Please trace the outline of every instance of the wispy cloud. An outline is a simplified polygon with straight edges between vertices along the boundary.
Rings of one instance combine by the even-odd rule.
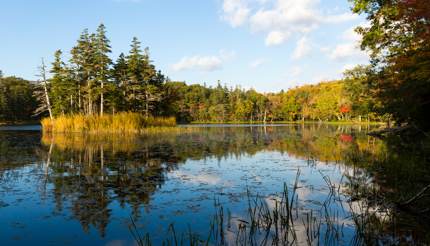
[[[247,1],[245,0],[224,0],[222,8],[223,12],[222,19],[230,23],[231,26],[234,27],[240,26],[246,22],[248,18],[250,13],[250,9],[247,6]]]
[[[342,43],[340,43],[335,46],[330,50],[326,50],[330,59],[338,61],[342,61],[350,59],[357,60],[367,60],[368,56],[365,52],[360,49],[359,44],[361,40],[360,35],[355,32],[353,27],[346,29],[340,36]]]
[[[311,51],[311,44],[307,37],[301,37],[297,42],[297,44],[292,56],[292,58],[296,60],[299,59],[300,59],[308,55]]]
[[[224,63],[232,59],[235,55],[235,51],[228,51],[222,50],[216,55],[203,55],[185,56],[176,63],[172,65],[173,70],[177,71],[192,70],[200,71],[204,71],[208,72],[217,70],[222,69]]]
[[[231,26],[236,27],[241,26],[247,23],[252,32],[261,32],[266,34],[265,42],[267,46],[279,45],[286,42],[293,33],[297,35],[303,35],[309,33],[322,25],[336,24],[346,22],[357,19],[357,15],[352,14],[348,12],[335,14],[331,13],[324,13],[321,9],[319,0],[263,0],[223,0],[223,8],[222,19],[230,23]]]

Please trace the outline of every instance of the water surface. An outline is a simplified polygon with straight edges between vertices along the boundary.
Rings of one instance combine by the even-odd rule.
[[[199,125],[182,132],[164,133],[141,136],[95,136],[69,135],[43,136],[39,131],[20,131],[16,128],[9,128],[0,132],[0,242],[4,245],[136,245],[129,228],[134,220],[137,230],[143,234],[149,233],[156,246],[167,238],[169,225],[173,224],[177,234],[185,233],[190,229],[197,235],[206,236],[215,215],[221,206],[225,215],[226,244],[235,245],[238,228],[249,222],[248,210],[249,198],[259,198],[272,210],[284,191],[284,183],[291,192],[296,187],[294,198],[294,244],[322,244],[349,245],[357,242],[362,232],[354,216],[363,214],[363,206],[374,211],[382,233],[393,234],[389,225],[385,225],[384,217],[389,214],[385,208],[378,211],[378,204],[370,204],[360,189],[396,189],[381,175],[376,174],[369,166],[390,155],[385,144],[366,135],[368,128],[359,126],[300,125],[246,126],[215,126],[207,127]],[[393,237],[383,235],[382,242],[398,242],[406,240],[418,240],[424,232],[414,227],[401,227]],[[310,239],[308,218],[314,219],[319,233]],[[38,130],[27,126],[25,130]]]

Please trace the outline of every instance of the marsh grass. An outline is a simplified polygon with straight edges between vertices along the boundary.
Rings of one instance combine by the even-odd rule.
[[[70,115],[62,115],[52,120],[48,118],[42,119],[41,123],[43,132],[50,133],[136,133],[149,132],[157,130],[165,131],[176,126],[176,119],[173,117],[145,117],[144,115],[136,113],[125,112],[112,115],[106,115],[102,116],[96,115],[91,116],[78,114]]]
[[[159,245],[217,245],[221,246],[228,245],[340,245],[347,243],[362,242],[356,238],[349,242],[345,242],[343,220],[347,213],[340,213],[333,208],[339,201],[338,187],[328,177],[323,175],[329,190],[326,199],[319,208],[311,209],[306,209],[301,206],[298,197],[300,170],[298,170],[295,180],[292,186],[284,184],[282,193],[270,198],[253,194],[248,188],[246,193],[247,205],[245,216],[231,218],[231,211],[224,209],[219,200],[215,199],[215,213],[209,220],[208,233],[204,236],[193,233],[190,228],[185,232],[178,235],[173,224],[170,225],[165,238]],[[133,219],[129,229],[138,245],[143,246],[156,245],[151,239],[149,234],[140,234]],[[357,232],[357,237],[361,236],[363,232]]]

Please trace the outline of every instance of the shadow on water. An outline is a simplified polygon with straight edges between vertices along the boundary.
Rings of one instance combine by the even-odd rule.
[[[123,245],[134,244],[128,228],[131,224],[133,233],[141,244],[168,242],[181,239],[188,243],[201,244],[207,241],[214,245],[260,244],[328,244],[339,245],[423,243],[429,242],[428,192],[413,199],[429,182],[428,157],[420,148],[398,148],[395,142],[383,142],[365,135],[369,128],[363,127],[320,125],[289,125],[291,126],[195,127],[191,131],[142,135],[105,136],[101,135],[41,135],[36,132],[0,132],[0,212],[14,212],[22,215],[14,218],[6,215],[0,215],[4,223],[0,229],[17,236],[9,238],[1,233],[0,239],[11,244],[24,245],[31,239],[48,240],[50,235],[28,225],[26,229],[15,225],[27,224],[34,218],[22,211],[29,206],[38,214],[39,225],[51,225],[51,219],[80,236],[74,240],[64,231],[58,231],[57,239],[73,244],[101,244],[119,242]],[[37,230],[40,235],[27,238],[21,235],[26,230]],[[73,221],[79,222],[81,230],[73,225]],[[25,202],[25,196],[35,203]]]

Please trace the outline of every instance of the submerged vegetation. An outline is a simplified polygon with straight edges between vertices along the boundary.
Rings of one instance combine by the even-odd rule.
[[[142,133],[147,128],[152,128],[156,127],[160,128],[165,127],[171,127],[176,126],[176,121],[174,117],[145,117],[144,115],[136,113],[120,113],[112,115],[102,115],[104,116],[94,115],[90,116],[86,115],[65,115],[57,117],[53,119],[45,118],[41,121],[43,131],[47,133]]]

